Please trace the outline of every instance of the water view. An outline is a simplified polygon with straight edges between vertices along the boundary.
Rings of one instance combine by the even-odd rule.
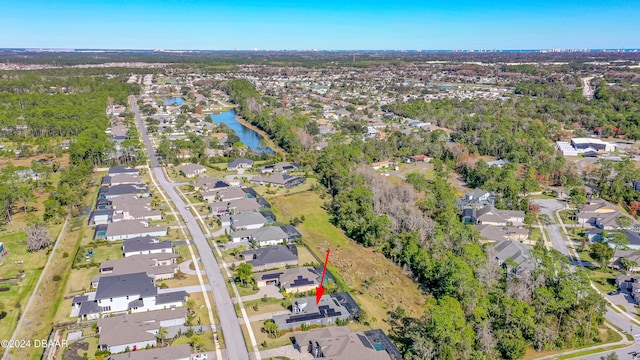
[[[179,106],[185,103],[186,101],[183,97],[171,96],[169,97],[161,97],[161,99],[165,105],[177,105]]]
[[[236,135],[239,137],[241,142],[254,151],[261,153],[275,153],[272,149],[265,146],[266,145],[261,144],[263,139],[262,136],[253,130],[248,128],[237,120],[237,113],[233,110],[209,115],[215,124],[224,123],[235,131]]]

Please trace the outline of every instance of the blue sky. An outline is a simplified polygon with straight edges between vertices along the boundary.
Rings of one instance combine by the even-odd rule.
[[[70,1],[46,0],[22,0],[14,2],[4,1],[0,6],[0,47],[151,49],[202,49],[213,50],[236,49],[395,49],[523,49],[576,48],[640,48],[640,5],[634,0],[531,1],[513,0],[454,0],[450,1],[412,0],[381,1],[377,0],[262,0],[219,1],[215,0],[127,0],[74,0]]]

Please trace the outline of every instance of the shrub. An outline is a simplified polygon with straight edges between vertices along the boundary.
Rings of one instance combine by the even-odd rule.
[[[52,279],[54,281],[59,281],[61,280],[61,276],[58,274],[57,274],[53,276]]]

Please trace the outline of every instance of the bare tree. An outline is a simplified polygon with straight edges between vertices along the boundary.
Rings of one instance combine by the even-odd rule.
[[[46,231],[46,227],[41,224],[31,226],[26,230],[27,238],[27,247],[29,252],[38,251],[42,249],[46,248],[51,245],[51,241]]]

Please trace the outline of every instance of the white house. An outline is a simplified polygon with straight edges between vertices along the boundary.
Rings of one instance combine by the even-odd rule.
[[[101,277],[95,292],[75,297],[73,301],[71,316],[76,316],[85,319],[94,319],[99,318],[101,314],[110,313],[129,312],[134,313],[181,307],[186,298],[186,292],[182,291],[166,292],[159,293],[153,278],[144,272]]]
[[[185,308],[178,308],[164,310],[101,318],[97,323],[99,335],[98,348],[102,350],[107,350],[114,354],[127,351],[127,349],[133,353],[146,348],[148,346],[152,347],[157,346],[156,337],[161,327],[167,328],[168,327],[184,325],[187,312]],[[168,359],[166,356],[162,356],[158,359]],[[185,344],[187,351],[190,346]]]
[[[173,248],[170,240],[161,241],[156,237],[135,237],[124,241],[122,246],[124,257],[127,257],[135,255],[157,254],[166,253],[173,253]]]
[[[247,240],[252,242],[253,246],[258,247],[281,244],[287,242],[288,236],[280,227],[274,226],[269,226],[251,230],[244,230],[232,232],[230,235],[233,242],[237,242]]]

